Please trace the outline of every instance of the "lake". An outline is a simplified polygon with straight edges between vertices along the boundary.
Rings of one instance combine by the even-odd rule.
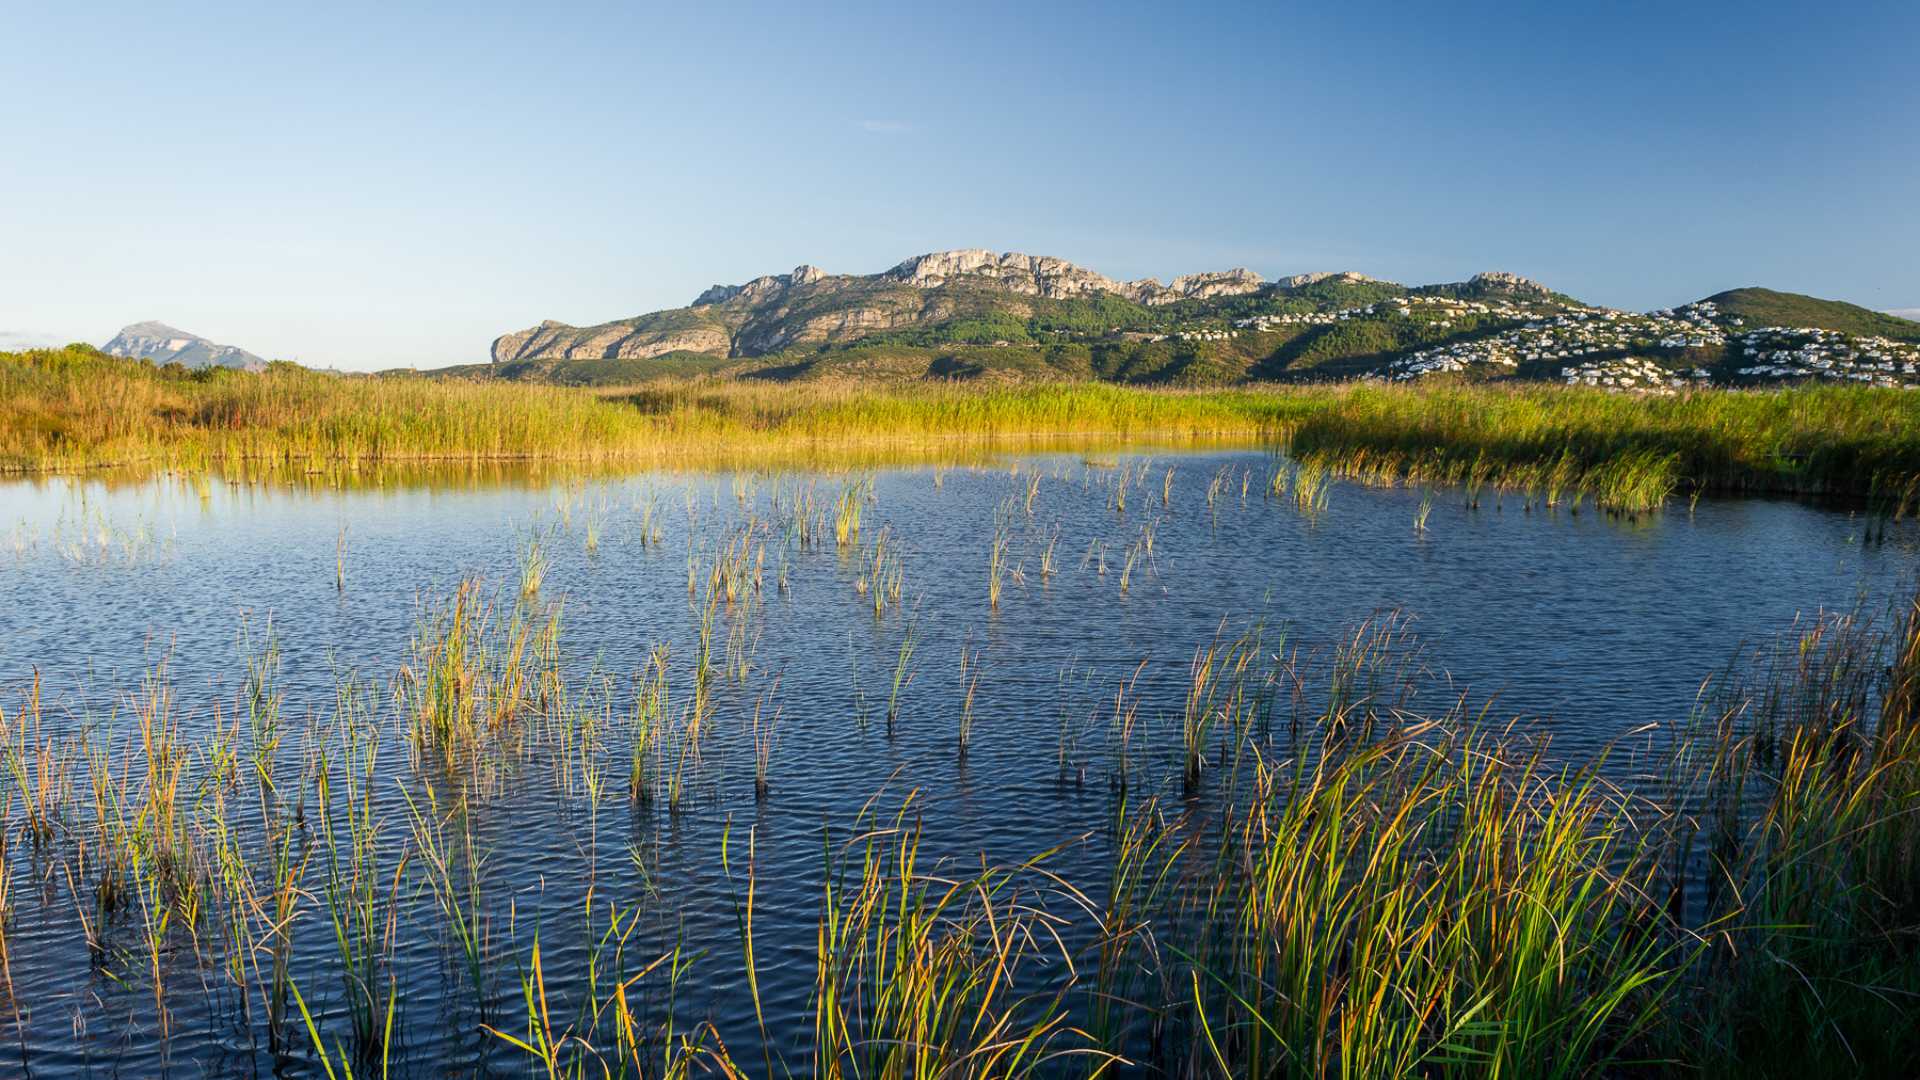
[[[355,1054],[353,962],[335,921],[361,896],[393,1012],[384,1052],[394,1073],[528,1075],[529,1056],[483,1024],[524,1039],[535,943],[557,1030],[577,1019],[590,976],[613,983],[669,956],[628,991],[653,1044],[718,1035],[749,1074],[808,1071],[823,887],[845,841],[863,826],[911,820],[926,867],[1030,860],[1100,902],[1122,807],[1156,797],[1202,811],[1253,754],[1284,758],[1299,717],[1324,699],[1278,673],[1334,667],[1361,628],[1393,638],[1378,675],[1409,709],[1465,711],[1546,739],[1556,761],[1591,762],[1614,746],[1610,777],[1633,784],[1638,751],[1687,725],[1714,676],[1820,612],[1881,611],[1915,585],[1920,529],[1807,502],[1713,498],[1632,519],[1509,493],[1332,485],[1319,509],[1269,484],[1286,462],[1258,449],[1182,452],[1110,447],[957,463],[839,471],[569,477],[562,471],[387,475],[379,485],[230,483],[216,478],[12,481],[0,486],[0,699],[9,723],[9,893],[7,1061],[36,1075],[323,1075],[298,1011],[269,1016],[276,955],[326,1043]],[[457,621],[476,670],[524,672],[524,710],[451,750],[408,735],[433,700],[488,713],[500,700],[463,697],[435,675]],[[1183,732],[1200,649],[1255,670],[1247,730],[1208,748],[1205,780],[1183,781]],[[83,838],[155,829],[153,789],[175,777],[158,853],[206,884],[203,902],[150,888]],[[49,774],[53,823],[38,843],[21,808]],[[298,889],[273,891],[272,850],[300,869]],[[101,812],[100,781],[118,777],[125,804]],[[753,965],[746,964],[742,915],[751,886]],[[1068,954],[1092,933],[1063,915]],[[1059,957],[1025,977],[1065,978]],[[279,742],[258,751],[263,710]]]

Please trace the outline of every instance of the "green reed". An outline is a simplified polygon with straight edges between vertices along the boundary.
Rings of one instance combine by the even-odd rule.
[[[484,1017],[488,1012],[489,922],[484,906],[482,874],[484,862],[473,835],[470,808],[459,795],[443,809],[439,792],[430,781],[423,781],[421,798],[403,785],[402,792],[407,806],[413,850],[417,853],[425,883],[445,921],[444,929],[458,950],[471,990],[476,1011]]]
[[[835,504],[834,515],[834,532],[837,545],[844,549],[857,542],[860,529],[862,512],[869,488],[869,481],[855,481],[845,485]]]
[[[778,680],[777,676],[772,685],[756,698],[751,717],[749,732],[753,749],[754,765],[754,791],[757,799],[764,800],[770,791],[769,776],[772,757],[777,741],[777,735],[781,714],[780,708],[776,706],[770,715],[766,715],[766,704],[778,693]]]
[[[1044,886],[1067,887],[1035,869],[1040,860],[1013,867],[988,867],[969,873],[922,867],[919,826],[909,819],[910,804],[890,820],[863,818],[843,847],[829,847],[817,949],[813,1020],[815,1031],[813,1074],[822,1078],[935,1076],[1010,1077],[1035,1075],[1078,1054],[1091,1062],[1112,1059],[1070,1022],[1058,992],[1022,990],[1022,973],[1065,959],[1048,949],[1060,919],[1047,910]]]
[[[385,1052],[384,1038],[390,1030],[398,996],[391,964],[397,927],[398,897],[405,860],[397,861],[389,876],[380,861],[383,823],[376,814],[373,793],[377,778],[381,731],[360,710],[351,688],[342,694],[344,707],[339,718],[338,796],[334,792],[334,771],[324,759],[319,772],[317,799],[321,840],[325,849],[324,897],[355,1040],[365,1055],[371,1047]]]
[[[1920,948],[1912,929],[1920,924],[1920,597],[1915,597],[1883,629],[1863,614],[1824,617],[1776,651],[1757,675],[1732,675],[1719,690],[1724,706],[1713,729],[1697,735],[1707,743],[1702,762],[1688,773],[1706,808],[1710,868],[1701,883],[1721,915],[1710,927],[1709,952],[1694,978],[1688,1040],[1672,1052],[1697,1054],[1725,1075],[1805,1075],[1837,1071],[1868,1075],[1897,1073],[1920,1052],[1911,1003],[1920,999]]]
[[[995,531],[990,543],[988,565],[988,589],[989,609],[996,612],[999,608],[1004,586],[1004,581],[1007,571],[1007,554],[1011,539],[1004,525],[996,525]]]
[[[915,675],[914,658],[918,642],[917,630],[913,622],[907,622],[903,629],[892,676],[886,712],[886,724],[889,735],[894,733],[900,710],[902,693],[912,681]]]

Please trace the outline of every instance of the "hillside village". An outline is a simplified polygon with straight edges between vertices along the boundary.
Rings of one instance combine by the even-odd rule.
[[[1852,337],[1838,332],[1816,329],[1765,327],[1742,335],[1739,340],[1743,359],[1751,362],[1735,370],[1739,377],[1757,380],[1807,378],[1842,379],[1882,386],[1920,387],[1920,345],[1871,336]]]
[[[1552,362],[1644,350],[1671,353],[1679,350],[1720,348],[1726,341],[1715,304],[1703,301],[1682,308],[1651,312],[1643,315],[1608,309],[1570,309],[1546,319],[1533,319],[1514,329],[1437,348],[1425,349],[1389,363],[1376,375],[1388,381],[1405,381],[1433,374],[1463,372],[1485,366],[1517,370],[1522,363]],[[1625,384],[1626,369],[1610,370],[1591,362],[1562,368],[1559,373],[1569,382],[1623,388],[1647,388],[1637,376]],[[1683,378],[1662,380],[1661,385],[1677,385],[1704,377],[1690,372]]]
[[[1440,374],[1479,373],[1497,377],[1529,371],[1538,376],[1540,364],[1558,364],[1554,373],[1563,383],[1624,391],[1673,393],[1686,388],[1815,378],[1844,379],[1887,387],[1920,388],[1920,346],[1879,337],[1857,337],[1832,330],[1774,327],[1745,330],[1743,318],[1724,315],[1711,300],[1640,314],[1604,309],[1567,310],[1551,318],[1531,320],[1520,327],[1421,351],[1390,361],[1370,376],[1387,382],[1404,382]],[[1710,367],[1702,358],[1714,350],[1726,358]]]
[[[1537,309],[1499,301],[1490,302],[1466,301],[1444,296],[1408,295],[1369,305],[1326,312],[1290,313],[1256,316],[1234,320],[1235,329],[1265,331],[1294,326],[1325,326],[1363,318],[1393,316],[1410,319],[1417,312],[1437,314],[1441,328],[1451,327],[1453,318],[1474,315],[1497,319],[1523,319],[1537,313]]]

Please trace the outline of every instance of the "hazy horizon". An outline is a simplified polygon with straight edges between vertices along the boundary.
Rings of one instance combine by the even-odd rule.
[[[1512,270],[1594,303],[1645,311],[1752,284],[1911,313],[1920,308],[1920,219],[1910,190],[1920,151],[1899,136],[1920,105],[1905,45],[1920,27],[1913,5],[1864,5],[1814,16],[1792,5],[1615,6],[1605,17],[1511,5],[1373,7],[1364,15],[1264,5],[1193,12],[1139,8],[842,9],[822,15],[754,5],[718,13],[574,5],[562,16],[509,6],[281,11],[211,4],[173,10],[111,4],[0,13],[12,50],[0,86],[12,168],[0,176],[0,347],[110,338],[123,325],[150,319],[266,356],[358,370],[485,361],[492,337],[550,318],[585,325],[686,304],[703,289],[811,263],[835,273],[874,273],[916,253],[968,246],[1054,255],[1124,280],[1245,266],[1265,276],[1349,269],[1413,284],[1462,279],[1479,270]]]

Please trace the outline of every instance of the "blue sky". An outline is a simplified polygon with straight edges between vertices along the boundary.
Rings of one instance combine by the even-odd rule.
[[[1597,303],[1647,309],[1753,283],[1890,308],[1920,308],[1920,3],[1495,5],[1491,4],[1131,5],[767,5],[308,5],[0,4],[0,339],[106,340],[121,324],[153,318],[270,356],[359,369],[482,361],[492,336],[549,318],[585,324],[686,303],[703,288],[811,262],[837,272],[873,272],[928,249],[983,247],[1060,255],[1122,279],[1245,265],[1265,275],[1348,268],[1408,282],[1457,280],[1484,268],[1512,269]]]

